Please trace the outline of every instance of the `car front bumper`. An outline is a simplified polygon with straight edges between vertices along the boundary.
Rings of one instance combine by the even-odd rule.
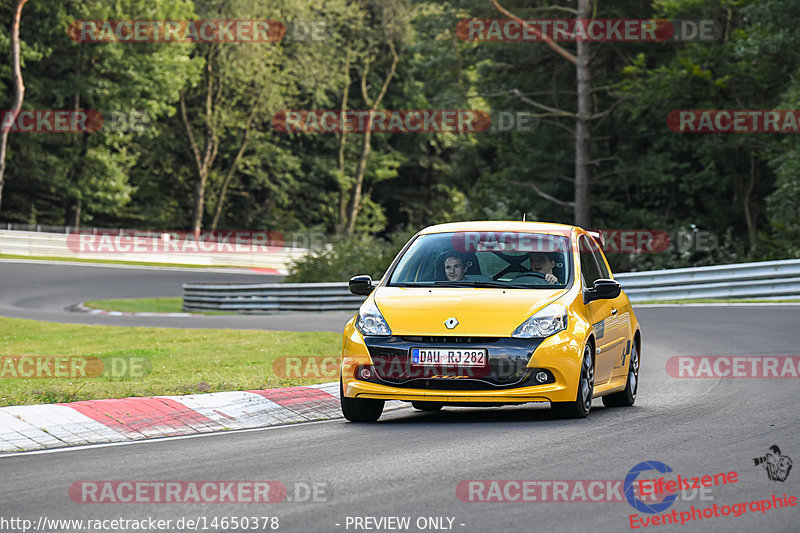
[[[564,331],[544,339],[514,339],[507,337],[488,339],[406,337],[364,337],[353,327],[352,321],[345,326],[341,374],[344,396],[354,398],[411,401],[426,401],[450,404],[508,404],[532,402],[563,402],[575,400],[584,343],[576,341],[574,331]],[[409,375],[410,347],[448,347],[469,348],[486,348],[490,364],[481,376],[447,375],[443,372],[432,375]],[[540,372],[546,373],[549,377],[544,383],[539,383],[533,378]],[[370,369],[369,377],[364,379],[363,368]],[[393,373],[387,363],[397,364]]]
[[[464,391],[403,388],[377,384],[360,380],[352,379],[346,384],[345,395],[349,397],[372,399],[411,401],[426,401],[444,403],[450,403],[473,404],[477,403],[494,404],[508,404],[534,402],[561,401],[555,398],[563,397],[564,389],[562,385],[554,384],[502,390],[474,390]]]

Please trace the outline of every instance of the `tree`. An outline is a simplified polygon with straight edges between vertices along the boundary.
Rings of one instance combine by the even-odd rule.
[[[361,13],[362,20],[355,26],[359,29],[355,44],[348,43],[345,53],[344,82],[340,109],[344,113],[350,104],[349,95],[352,83],[351,70],[356,70],[361,99],[371,113],[376,111],[381,107],[397,71],[401,53],[398,49],[408,31],[409,9],[404,0],[377,2],[369,1],[364,3]],[[341,132],[338,156],[338,172],[336,176],[340,186],[338,233],[350,238],[354,233],[359,213],[362,209],[364,185],[371,153],[373,132],[368,128],[363,135],[362,146],[353,176],[348,170],[346,162],[346,153],[348,138],[347,132]],[[383,75],[374,76],[376,68],[381,62],[381,56],[387,57],[388,62]],[[377,94],[370,94],[372,83],[370,78],[377,78]],[[387,170],[390,177],[396,174],[391,170]]]
[[[495,0],[491,0],[495,7],[505,15],[524,24],[557,53],[576,67],[577,109],[575,114],[574,189],[574,199],[573,203],[561,202],[574,208],[574,224],[589,229],[591,217],[589,192],[590,188],[591,140],[590,122],[593,118],[591,96],[592,91],[591,80],[589,48],[588,42],[578,39],[576,45],[577,53],[574,55],[543,34],[533,25],[527,24],[520,18],[504,8]],[[590,0],[578,0],[578,11],[565,8],[559,8],[574,13],[577,19],[586,20],[590,18]],[[550,108],[523,96],[517,90],[516,94],[524,101],[549,113],[564,114],[570,113]],[[541,196],[556,203],[560,201],[538,189],[534,183],[530,183]]]
[[[214,203],[211,227],[216,230],[222,218],[225,200],[241,166],[246,159],[254,138],[269,127],[269,119],[277,111],[309,94],[323,92],[337,79],[331,77],[329,69],[336,68],[337,60],[331,60],[327,43],[311,40],[293,41],[290,33],[286,42],[248,43],[210,43],[197,45],[196,54],[205,64],[201,82],[180,95],[181,119],[195,170],[194,201],[191,230],[198,233],[203,226],[209,185],[213,190]],[[309,0],[294,2],[284,0],[265,7],[259,2],[252,1],[235,3],[210,1],[199,6],[203,18],[226,19],[267,19],[281,21],[305,21],[345,17],[348,10],[345,0],[332,0],[320,6]]]
[[[627,97],[620,120],[631,127],[624,132],[617,123],[620,160],[635,170],[637,181],[627,192],[639,199],[639,219],[644,220],[670,220],[673,224],[714,230],[726,255],[702,259],[717,262],[764,258],[763,241],[771,241],[772,254],[790,249],[792,240],[796,240],[798,196],[791,182],[798,166],[796,153],[788,148],[794,141],[779,134],[752,133],[718,134],[674,133],[666,129],[665,119],[670,112],[682,109],[767,109],[796,108],[799,95],[795,80],[800,69],[800,59],[794,51],[800,43],[792,29],[798,22],[797,0],[785,1],[723,3],[712,1],[677,0],[663,4],[655,14],[657,18],[710,19],[726,21],[719,40],[651,49],[638,55],[624,71],[624,82],[619,88]],[[781,220],[789,230],[779,248],[773,237],[766,239],[761,235],[781,227]]]
[[[13,82],[15,90],[14,102],[9,112],[12,122],[16,120],[21,108],[23,102],[25,89],[21,71],[20,48],[20,42],[19,33],[21,21],[22,9],[28,0],[18,0],[14,13],[11,34],[11,40],[13,72]],[[11,127],[5,127],[8,122],[4,116],[0,123],[0,208],[2,208],[2,196],[6,163],[6,154],[8,137]]]
[[[178,90],[195,76],[196,64],[187,57],[191,45],[170,43],[128,44],[109,42],[77,42],[71,39],[69,29],[75,20],[182,19],[192,17],[191,3],[187,0],[153,5],[149,0],[131,0],[122,4],[108,4],[74,0],[55,4],[36,2],[28,4],[26,18],[35,17],[38,23],[26,28],[21,50],[26,72],[25,108],[34,109],[87,109],[99,112],[105,120],[100,130],[71,133],[29,133],[12,136],[9,140],[10,150],[6,173],[14,177],[25,176],[24,180],[15,179],[13,187],[6,191],[11,202],[3,213],[12,220],[25,220],[32,211],[49,223],[78,225],[97,216],[108,221],[122,215],[134,189],[128,175],[140,156],[140,139],[159,135],[155,126],[157,118],[173,113]],[[121,117],[136,118],[133,127]]]

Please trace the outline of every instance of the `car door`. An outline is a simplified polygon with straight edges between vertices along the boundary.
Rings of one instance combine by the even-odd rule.
[[[617,309],[614,304],[616,300],[601,299],[592,301],[586,305],[587,316],[595,331],[596,346],[595,369],[595,385],[603,385],[611,379],[614,368],[621,356],[621,351],[617,315]],[[593,240],[582,234],[579,238],[579,255],[581,271],[581,280],[584,291],[593,287],[595,280],[605,277],[592,250],[597,247]]]
[[[615,299],[609,300],[612,305],[611,311],[612,315],[605,327],[615,329],[616,346],[609,347],[609,352],[615,354],[616,358],[612,367],[611,380],[627,376],[628,358],[630,354],[632,343],[631,322],[629,301],[625,295],[621,293]],[[599,266],[601,277],[612,280],[612,275],[602,252],[599,247],[590,239],[589,246]]]

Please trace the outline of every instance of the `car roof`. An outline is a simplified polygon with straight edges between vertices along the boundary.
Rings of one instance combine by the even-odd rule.
[[[570,225],[541,222],[517,221],[470,221],[466,222],[449,223],[430,226],[420,231],[419,234],[427,234],[469,231],[492,232],[512,231],[515,232],[528,232],[551,233],[568,236],[573,229],[582,230],[579,227]]]

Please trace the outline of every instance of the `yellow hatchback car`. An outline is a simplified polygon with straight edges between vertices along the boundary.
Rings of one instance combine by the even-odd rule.
[[[356,276],[349,281],[350,292],[368,297],[344,328],[340,383],[341,404],[344,417],[353,422],[374,422],[380,417],[386,400],[405,400],[421,411],[437,410],[445,406],[494,406],[548,401],[558,417],[581,418],[589,414],[593,398],[602,397],[605,406],[632,406],[636,400],[641,349],[641,328],[629,300],[613,277],[607,262],[593,235],[579,227],[532,222],[492,222],[451,223],[429,227],[416,234],[400,252],[376,287],[369,276]]]

